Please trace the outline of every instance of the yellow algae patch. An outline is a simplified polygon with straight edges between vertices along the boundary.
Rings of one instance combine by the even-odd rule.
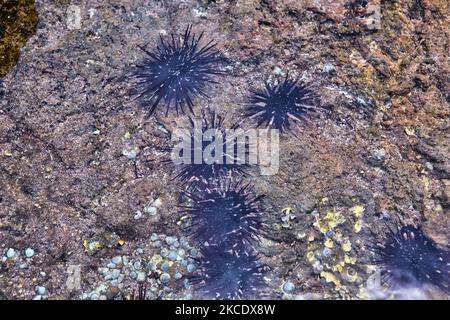
[[[352,208],[351,209],[352,212],[356,218],[362,218],[362,217],[364,214],[365,208],[363,206],[359,205],[357,206],[356,206]]]
[[[358,233],[362,230],[363,225],[363,221],[361,220],[357,220],[354,226],[354,230],[357,234]]]
[[[350,264],[355,264],[357,260],[356,257],[351,257],[347,255],[345,255],[344,259],[345,263]]]
[[[163,258],[159,255],[158,254],[154,255],[151,259],[151,263],[152,262],[156,265],[157,265],[162,262]]]
[[[329,283],[331,282],[332,283],[337,287],[335,288],[340,288],[341,286],[340,280],[332,273],[330,272],[326,272],[324,271],[320,273],[320,276],[325,279],[326,282]]]
[[[331,239],[327,239],[324,243],[325,247],[326,247],[330,249],[334,247],[334,244],[332,240]]]
[[[325,234],[329,231],[334,229],[339,225],[346,221],[345,220],[344,216],[339,212],[329,211],[323,219],[318,218],[313,224],[316,228],[318,230],[323,234]]]
[[[352,245],[350,241],[350,240],[347,239],[342,245],[342,250],[343,248],[344,252],[347,252],[351,251]]]
[[[311,263],[315,261],[315,255],[313,251],[308,251],[306,256],[308,261]]]

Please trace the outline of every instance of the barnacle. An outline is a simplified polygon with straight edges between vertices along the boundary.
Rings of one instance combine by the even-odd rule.
[[[167,115],[172,106],[178,115],[180,110],[184,114],[186,106],[193,113],[194,98],[200,96],[209,98],[205,91],[208,84],[216,83],[215,76],[224,74],[219,67],[225,61],[221,53],[216,47],[216,43],[212,40],[202,45],[203,32],[196,36],[192,31],[192,26],[188,26],[181,38],[173,33],[168,41],[160,35],[160,44],[152,51],[142,48],[148,57],[134,69],[130,77],[135,83],[137,96],[144,108],[149,108],[150,115],[163,101],[166,109],[165,114]]]

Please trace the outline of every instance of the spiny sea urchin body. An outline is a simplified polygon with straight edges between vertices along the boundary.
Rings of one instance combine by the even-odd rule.
[[[395,230],[389,229],[384,244],[378,244],[370,248],[375,254],[374,263],[381,268],[382,278],[391,288],[420,288],[427,284],[437,287],[450,295],[450,252],[440,248],[429,238],[424,233],[420,227],[417,228],[411,225],[407,225]]]
[[[175,108],[177,115],[179,111],[185,114],[185,106],[193,113],[193,100],[199,96],[208,97],[205,91],[208,84],[215,83],[214,76],[224,74],[219,68],[224,59],[221,53],[216,47],[216,43],[212,40],[202,45],[203,32],[197,36],[192,32],[192,26],[188,26],[181,38],[173,33],[170,40],[166,40],[160,35],[160,43],[154,51],[143,50],[148,56],[141,64],[137,65],[131,77],[135,81],[137,97],[145,108],[149,108],[149,114],[153,113],[160,103],[164,103],[166,110],[166,116],[171,108]]]
[[[249,184],[244,184],[241,180],[235,181],[223,178],[214,183],[205,187],[197,188],[191,192],[186,193],[187,197],[191,200],[189,204],[182,207],[184,212],[190,216],[191,220],[191,225],[189,229],[191,236],[197,243],[200,247],[220,248],[221,251],[251,252],[254,244],[258,241],[260,236],[264,233],[265,227],[263,216],[264,211],[262,201],[264,195],[253,195],[253,186]]]
[[[252,90],[245,116],[256,121],[256,126],[277,129],[282,132],[291,129],[292,122],[300,122],[304,119],[308,112],[315,110],[314,101],[314,91],[297,79],[290,79],[288,74],[285,79],[276,84],[267,83],[264,89],[260,90]]]
[[[198,295],[203,299],[235,300],[240,299],[257,299],[261,297],[261,292],[264,287],[264,274],[267,270],[267,266],[263,266],[256,255],[237,252],[223,251],[219,248],[215,247],[207,247],[202,250],[204,259],[201,265],[202,275],[192,281],[196,284]]]
[[[175,179],[181,183],[191,187],[201,183],[206,183],[211,180],[215,180],[231,174],[244,174],[249,165],[246,161],[247,156],[249,152],[250,144],[240,138],[242,131],[235,125],[225,128],[224,123],[224,119],[213,111],[207,112],[202,109],[202,114],[201,121],[195,121],[190,118],[190,128],[184,132],[182,139],[184,142],[182,153],[183,163],[177,165]],[[172,156],[181,154],[177,146],[172,151]]]

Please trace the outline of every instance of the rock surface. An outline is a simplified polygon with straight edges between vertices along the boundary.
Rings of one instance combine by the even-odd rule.
[[[448,246],[450,235],[449,203],[450,195],[449,165],[450,69],[449,59],[450,11],[447,0],[356,1],[341,0],[275,1],[238,0],[234,1],[104,1],[37,1],[39,20],[37,32],[24,46],[19,63],[4,79],[0,92],[0,252],[3,256],[10,247],[22,254],[0,264],[0,298],[31,299],[36,296],[36,287],[44,287],[47,299],[81,298],[83,292],[92,292],[99,284],[98,269],[115,256],[132,256],[137,248],[147,247],[151,233],[183,235],[177,208],[179,193],[169,170],[158,162],[170,142],[170,133],[186,119],[159,114],[149,117],[130,96],[130,84],[121,77],[144,55],[139,46],[153,46],[160,34],[182,31],[190,23],[196,31],[206,31],[208,39],[214,39],[230,60],[231,76],[210,91],[211,101],[197,101],[196,110],[209,105],[225,115],[228,122],[240,120],[247,91],[280,73],[301,76],[317,88],[323,112],[299,128],[296,136],[281,136],[279,174],[271,176],[251,176],[258,192],[266,194],[271,232],[262,249],[264,262],[276,267],[269,277],[268,295],[273,298],[366,298],[358,286],[369,278],[367,240],[381,240],[385,224],[397,221],[420,224],[436,242]],[[325,219],[337,217],[336,212],[343,214],[337,228],[342,235],[342,243],[331,248],[318,227]],[[134,218],[138,210],[142,212],[157,199],[162,203],[155,214]],[[93,296],[112,298],[130,296],[129,292],[118,294],[116,287]],[[68,280],[74,265],[80,267],[79,287]],[[30,247],[35,251],[26,268],[19,267],[25,261],[24,250]],[[373,8],[381,8],[378,16],[368,15]],[[135,159],[125,156],[131,149],[136,152]],[[290,216],[282,221],[285,207]],[[158,249],[149,247],[149,256]]]

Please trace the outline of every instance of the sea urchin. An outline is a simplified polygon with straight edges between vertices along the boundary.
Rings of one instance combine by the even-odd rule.
[[[263,195],[256,196],[252,194],[253,189],[252,185],[243,183],[242,180],[233,181],[229,178],[223,178],[205,187],[197,188],[191,192],[186,192],[187,197],[191,199],[191,203],[181,207],[183,212],[187,213],[191,218],[191,224],[189,230],[192,238],[202,247],[206,246],[219,248],[223,251],[233,250],[237,252],[252,252],[253,244],[259,240],[259,236],[264,232],[265,226],[263,219],[263,207],[262,203]]]
[[[241,299],[251,299],[260,298],[261,294],[261,290],[264,286],[264,280],[263,275],[269,268],[261,263],[256,255],[218,250],[216,247],[207,247],[202,250],[204,259],[201,265],[202,274],[192,280],[198,289],[199,295],[204,299],[234,300]]]
[[[189,117],[190,127],[182,132],[180,139],[184,141],[181,150],[178,145],[171,149],[172,160],[177,165],[174,178],[189,187],[231,174],[244,174],[249,165],[246,161],[249,156],[251,143],[245,140],[244,131],[240,130],[237,125],[233,125],[229,128],[225,128],[224,123],[224,119],[213,111],[208,111],[202,110],[201,117],[201,121],[195,121]],[[173,160],[177,157],[177,161]]]
[[[381,267],[382,279],[392,288],[407,288],[412,287],[419,288],[426,284],[435,286],[447,293],[450,293],[450,253],[440,248],[429,238],[424,233],[420,227],[417,228],[411,225],[407,225],[395,230],[389,229],[384,244],[378,244],[371,247],[371,249],[375,254],[374,263]]]
[[[288,74],[285,79],[276,84],[267,83],[264,89],[260,90],[252,90],[245,116],[251,119],[255,119],[257,122],[256,127],[262,126],[280,130],[281,132],[291,129],[291,121],[300,122],[302,118],[305,119],[305,115],[310,111],[316,109],[314,105],[314,91],[308,87],[297,79],[290,79]]]
[[[151,115],[160,103],[164,102],[167,115],[172,105],[176,111],[184,113],[185,105],[193,113],[193,99],[198,96],[208,97],[205,91],[207,84],[216,82],[213,76],[224,74],[218,67],[225,60],[221,53],[216,47],[216,43],[212,40],[203,45],[201,43],[204,33],[197,36],[192,32],[192,26],[188,26],[181,38],[177,35],[171,33],[171,40],[166,40],[160,35],[160,44],[152,51],[141,48],[148,56],[141,64],[137,65],[130,77],[135,80],[137,97],[143,106],[149,109]]]

